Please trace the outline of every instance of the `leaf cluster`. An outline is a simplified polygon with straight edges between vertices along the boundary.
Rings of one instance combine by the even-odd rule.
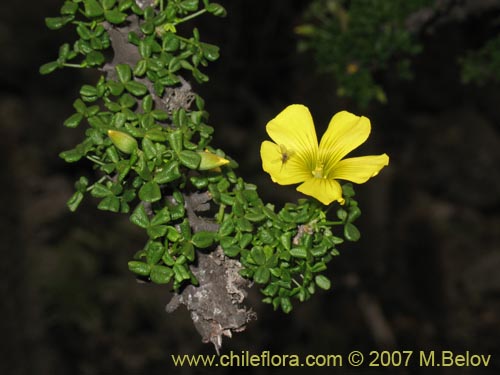
[[[500,82],[500,35],[496,35],[487,41],[482,47],[477,50],[469,51],[464,57],[459,60],[462,68],[462,83],[474,83],[478,85],[483,85],[489,82]]]
[[[343,226],[344,237],[352,242],[359,239],[359,232],[353,223],[361,213],[354,198],[354,192],[351,184],[345,184],[343,188],[346,199],[346,206],[337,211],[338,221],[328,221],[325,207],[316,201],[308,199],[300,199],[296,204],[288,203],[277,212],[272,204],[264,204],[258,197],[254,190],[243,190],[239,186],[225,198],[222,192],[220,198],[232,208],[224,216],[223,223],[219,229],[220,243],[226,255],[233,257],[238,257],[243,266],[241,274],[258,284],[264,297],[263,302],[272,304],[275,309],[281,308],[286,314],[292,310],[292,298],[304,302],[315,293],[316,287],[326,290],[330,289],[331,281],[323,274],[327,269],[327,264],[339,253],[335,245],[345,242],[340,233],[334,233],[334,226]]]
[[[234,172],[237,163],[220,150],[211,146],[213,127],[209,125],[203,98],[193,93],[194,109],[190,103],[170,109],[165,104],[170,90],[178,90],[183,84],[183,75],[190,75],[200,83],[208,82],[208,77],[201,69],[219,57],[219,47],[201,41],[199,30],[193,27],[191,36],[180,35],[175,26],[206,13],[222,17],[226,12],[221,5],[204,0],[183,0],[159,1],[143,10],[132,0],[67,0],[61,8],[61,16],[47,19],[48,28],[58,29],[66,25],[73,26],[77,40],[71,46],[68,42],[61,47],[57,60],[44,65],[40,68],[42,75],[63,67],[96,68],[109,64],[95,84],[83,84],[73,105],[74,111],[63,124],[70,128],[85,126],[85,136],[81,143],[59,155],[69,164],[85,159],[91,161],[96,171],[96,182],[82,176],[75,184],[75,191],[67,205],[74,212],[88,194],[98,201],[97,209],[129,215],[132,223],[143,229],[148,239],[144,247],[137,252],[127,266],[137,277],[159,284],[171,284],[177,292],[183,285],[199,283],[190,267],[196,260],[198,251],[209,252],[219,245],[227,257],[238,259],[242,266],[241,274],[260,286],[266,302],[288,313],[292,308],[292,299],[307,301],[317,288],[330,289],[330,281],[324,274],[330,261],[339,253],[336,246],[345,240],[356,241],[360,235],[353,223],[360,214],[351,184],[342,186],[346,203],[337,213],[338,221],[327,220],[327,210],[316,201],[302,199],[295,204],[289,203],[279,210],[261,200],[254,185],[247,183]],[[126,31],[129,45],[137,52],[136,62],[106,62],[104,51],[111,46],[112,38],[109,33],[111,29]],[[136,29],[129,27],[133,19],[138,20]]]
[[[384,89],[377,83],[375,76],[378,72],[394,69],[401,79],[411,78],[410,57],[420,52],[421,48],[416,39],[405,27],[405,21],[410,14],[423,7],[432,4],[431,0],[321,0],[314,0],[304,14],[304,23],[295,30],[302,38],[299,45],[300,50],[309,49],[313,51],[320,71],[334,75],[338,88],[337,95],[352,98],[361,107],[365,107],[373,101],[386,102]]]

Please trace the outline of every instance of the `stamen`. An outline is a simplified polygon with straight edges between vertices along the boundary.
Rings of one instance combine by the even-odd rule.
[[[312,172],[313,177],[316,178],[325,178],[325,176],[323,176],[323,163],[320,163]]]

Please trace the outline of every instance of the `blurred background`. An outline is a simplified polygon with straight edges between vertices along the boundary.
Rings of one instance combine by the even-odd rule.
[[[294,188],[274,185],[260,167],[259,146],[266,137],[265,124],[291,102],[309,106],[321,135],[333,114],[344,108],[372,120],[372,135],[367,143],[355,151],[356,155],[388,153],[391,163],[378,177],[355,189],[363,214],[358,222],[363,239],[340,248],[341,254],[329,267],[333,290],[318,293],[307,303],[296,306],[290,315],[272,311],[270,306],[261,304],[257,290],[248,298],[259,318],[249,324],[246,331],[224,341],[223,352],[248,350],[256,354],[264,350],[286,354],[347,353],[352,350],[449,350],[493,355],[490,367],[477,369],[435,369],[444,374],[469,373],[500,374],[500,86],[495,75],[500,73],[500,64],[494,60],[498,47],[472,56],[477,64],[464,73],[463,57],[479,49],[500,31],[500,1],[438,1],[442,7],[435,11],[404,10],[413,16],[401,24],[419,43],[406,45],[386,57],[349,55],[336,48],[329,52],[310,25],[322,26],[320,0],[224,1],[227,18],[203,17],[195,22],[207,41],[221,46],[221,58],[209,67],[210,83],[194,89],[204,98],[215,130],[213,145],[223,149],[241,163],[239,173],[248,181],[257,184],[264,200],[279,205],[299,197]],[[144,245],[145,235],[121,215],[98,211],[90,196],[73,215],[65,206],[80,175],[94,176],[90,164],[66,165],[57,155],[81,140],[83,127],[73,130],[62,127],[82,84],[96,81],[97,74],[89,70],[66,70],[40,77],[38,66],[55,58],[59,44],[75,37],[70,30],[51,32],[44,26],[44,17],[57,15],[61,0],[40,0],[20,3],[0,3],[0,123],[1,239],[0,328],[4,337],[1,346],[0,373],[16,375],[205,373],[208,369],[173,368],[169,354],[214,354],[213,346],[201,343],[185,308],[168,315],[163,310],[171,295],[167,287],[137,283],[127,268],[127,260]],[[341,1],[323,1],[338,25],[351,9]],[[339,59],[347,55],[346,77],[369,73],[371,78],[352,82],[339,76]],[[408,57],[411,80],[398,70],[403,56]],[[424,374],[426,369],[385,370],[380,373]],[[289,369],[247,368],[248,372],[279,373]],[[368,67],[363,59],[378,58],[379,63]],[[371,85],[369,93],[360,94],[359,88]],[[330,369],[330,373],[345,373],[347,369]],[[332,36],[347,30],[331,28]],[[324,56],[339,56],[336,64]],[[356,373],[377,373],[363,368]]]

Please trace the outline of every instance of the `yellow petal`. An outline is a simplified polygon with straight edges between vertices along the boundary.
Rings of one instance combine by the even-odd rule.
[[[389,165],[389,159],[388,155],[384,153],[384,154],[376,156],[368,156],[349,158],[342,160],[334,166],[329,176],[331,178],[345,180],[360,184],[377,175],[383,167]]]
[[[342,111],[333,116],[325,133],[320,141],[319,150],[319,158],[324,164],[325,173],[330,177],[330,171],[343,157],[366,141],[370,133],[371,127],[370,120],[365,117],[355,115],[346,111]]]
[[[279,184],[284,185],[299,183],[310,177],[310,173],[303,168],[301,161],[295,153],[290,153],[287,160],[284,160],[282,147],[281,147],[276,144],[269,141],[264,141],[261,146],[261,150],[260,150],[262,161],[263,170],[268,173],[269,173],[273,181]]]
[[[269,135],[277,145],[282,145],[292,152],[297,155],[299,159],[302,159],[305,169],[311,170],[315,168],[318,146],[318,142],[312,117],[307,107],[301,105],[295,104],[287,107],[279,114],[267,124],[266,129]]]
[[[342,190],[340,184],[336,181],[331,179],[317,178],[310,178],[303,183],[297,187],[297,190],[305,194],[313,197],[319,200],[323,204],[327,205],[335,201],[343,202],[342,194]]]

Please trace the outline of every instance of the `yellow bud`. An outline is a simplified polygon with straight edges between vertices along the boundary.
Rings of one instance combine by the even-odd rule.
[[[230,161],[226,159],[208,151],[197,151],[201,158],[201,161],[199,165],[198,170],[210,170],[228,164]]]
[[[108,130],[108,135],[111,140],[116,147],[121,151],[130,155],[138,146],[136,139],[130,135],[126,133],[119,131],[112,130]]]
[[[304,24],[295,27],[294,31],[297,35],[304,36],[311,36],[315,34],[316,30],[316,29],[313,25],[309,24]]]
[[[359,69],[359,65],[355,63],[349,63],[346,68],[346,72],[350,75],[357,73]]]

